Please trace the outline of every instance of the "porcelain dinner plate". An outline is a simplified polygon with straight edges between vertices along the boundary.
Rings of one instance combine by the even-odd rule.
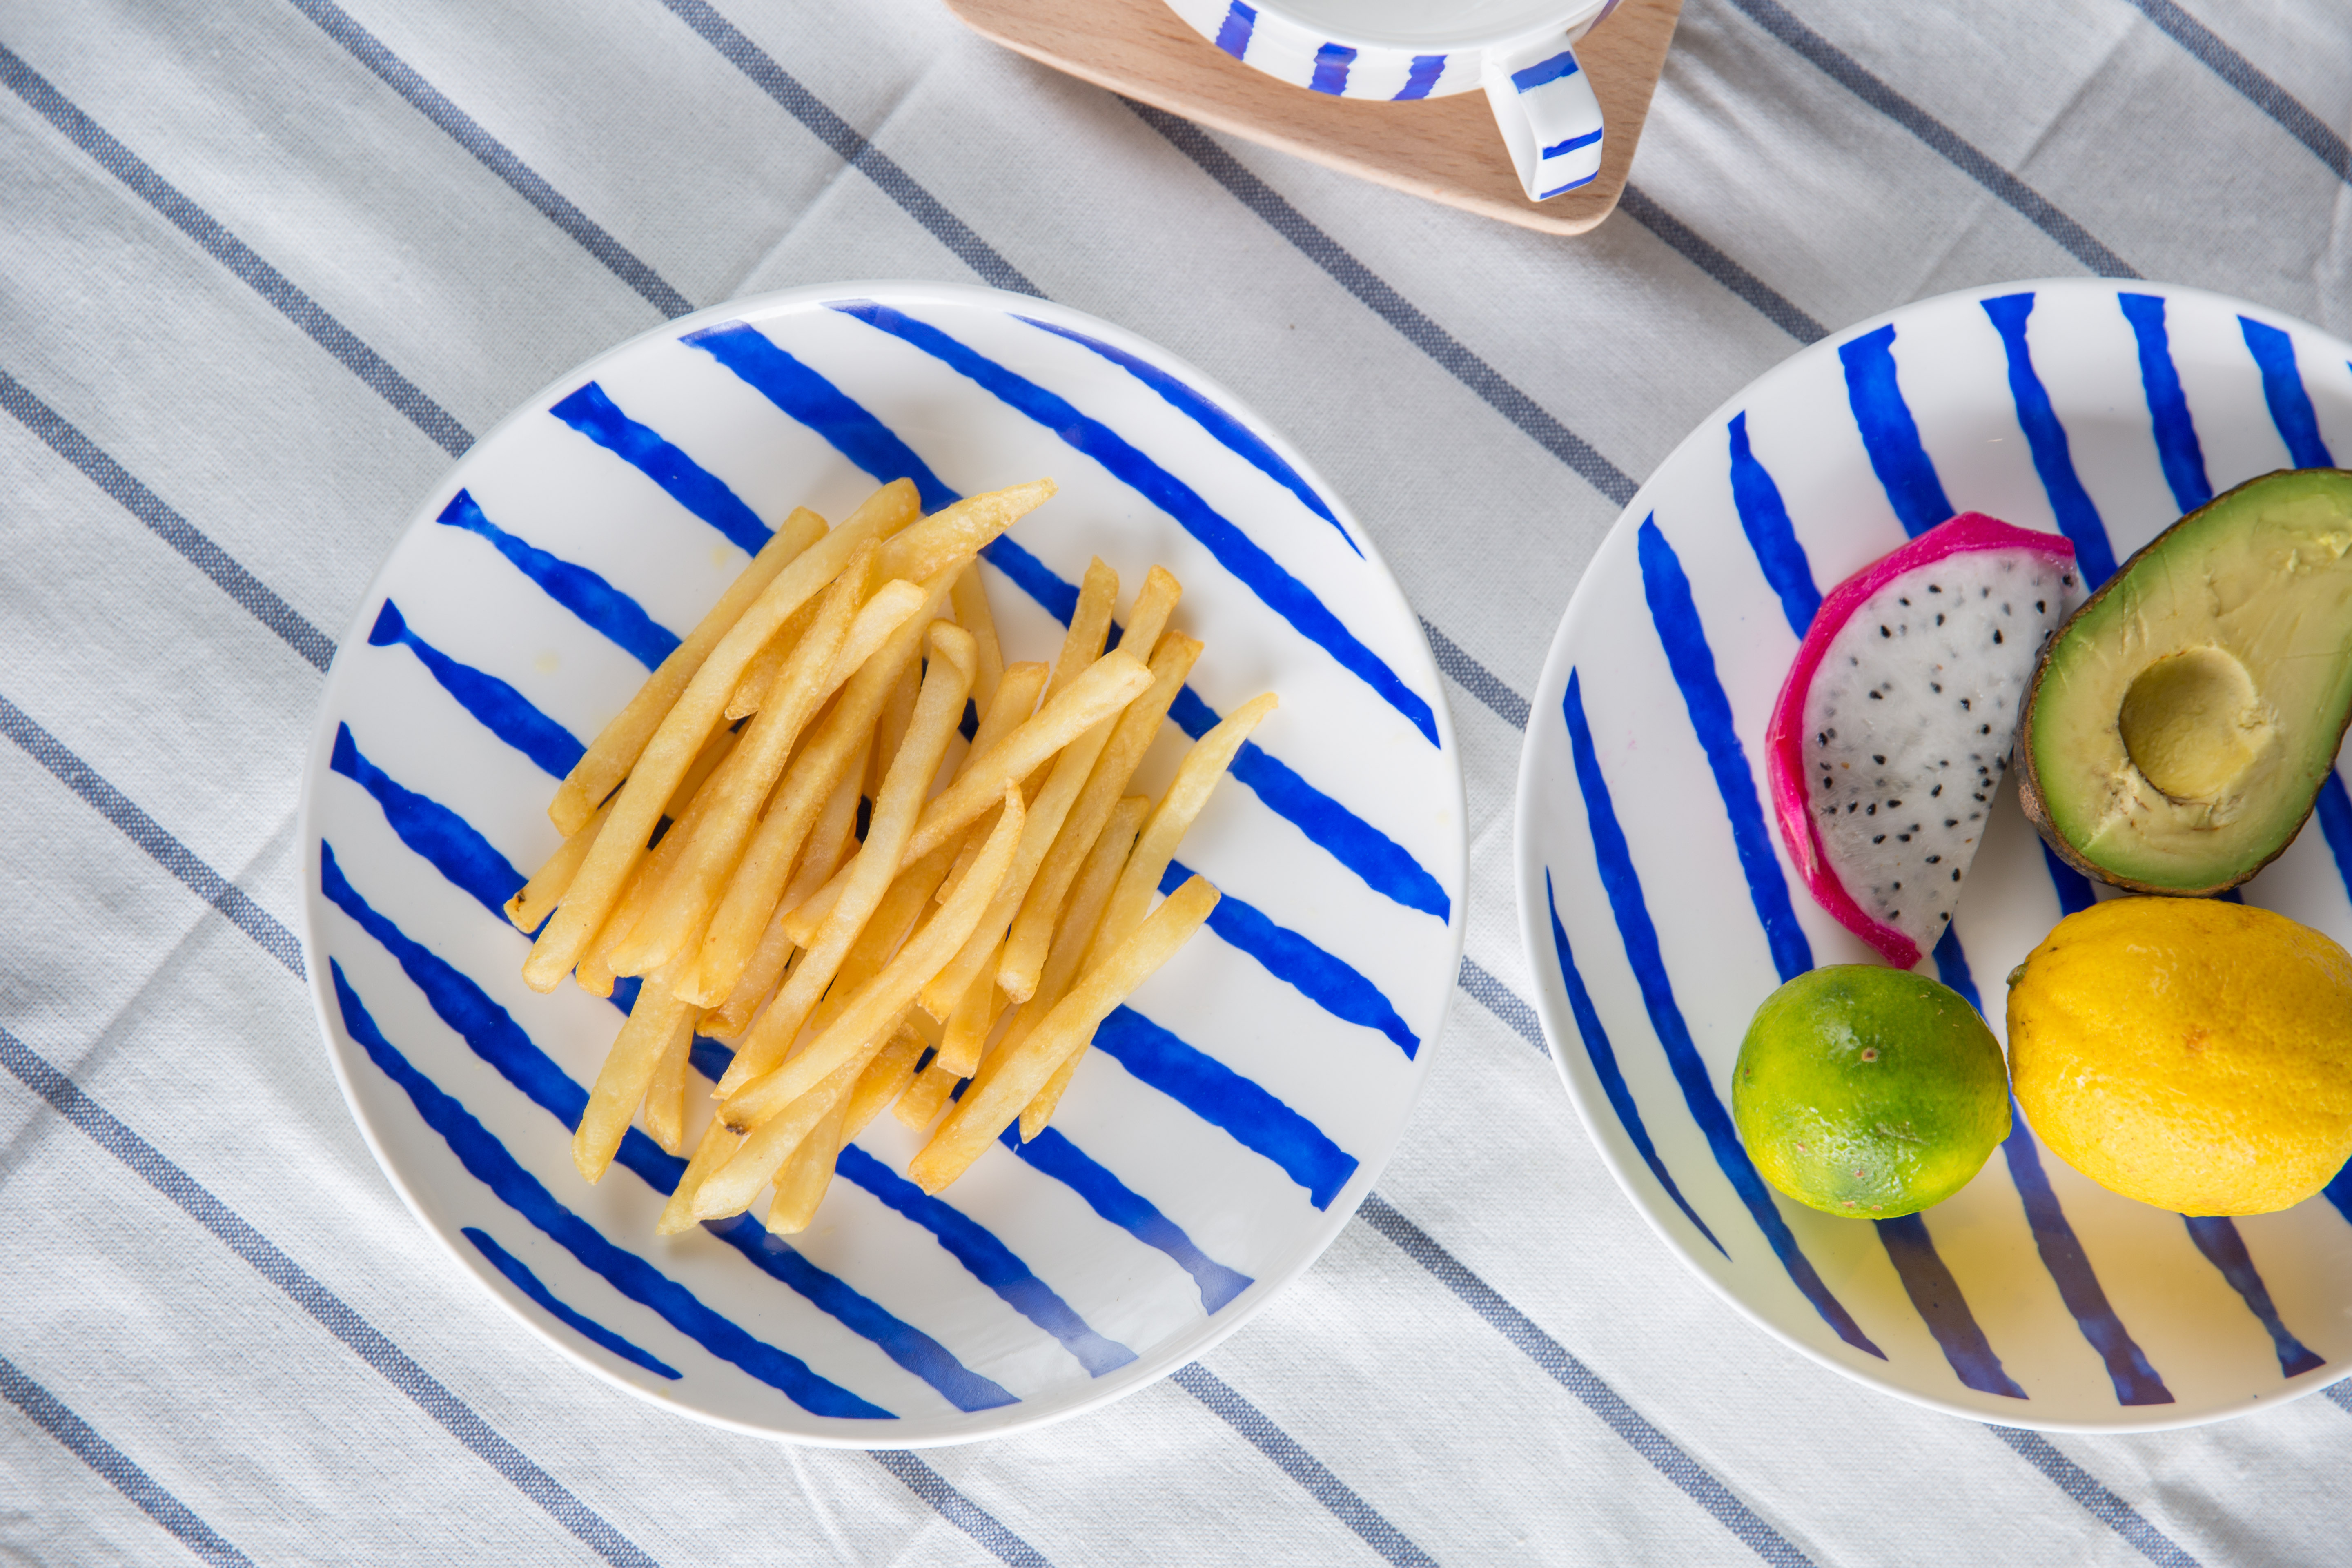
[[[1409,606],[1337,494],[1258,419],[1195,370],[1117,328],[1034,300],[952,285],[861,282],[741,300],[667,324],[580,367],[500,423],[425,498],[342,641],[325,693],[305,784],[306,959],[331,1059],[361,1129],[409,1206],[495,1296],[565,1354],[636,1393],[710,1422],[813,1442],[881,1447],[957,1441],[1027,1426],[1128,1393],[1203,1352],[1308,1265],[1347,1221],[1402,1134],[1441,1026],[1460,957],[1465,852],[1460,767],[1434,665]],[[849,1148],[812,1227],[772,1237],[751,1215],[664,1238],[654,1222],[684,1164],[635,1131],[600,1185],[575,1173],[569,1138],[631,991],[532,993],[519,973],[528,944],[499,908],[559,841],[544,812],[558,778],[795,504],[838,521],[880,481],[912,477],[927,507],[1045,474],[1061,493],[988,551],[984,576],[1008,658],[1051,658],[1090,556],[1121,573],[1124,604],[1154,562],[1185,584],[1175,623],[1207,644],[1137,787],[1162,789],[1190,738],[1262,689],[1281,697],[1180,851],[1225,895],[1208,928],[1107,1022],[1048,1131],[994,1149],[936,1198],[902,1175],[919,1141],[885,1114]],[[693,1060],[706,1079],[724,1069],[725,1047],[699,1041]],[[710,1102],[690,1091],[689,1147]]]
[[[1975,510],[2069,537],[2091,587],[2188,509],[2270,469],[2352,462],[2352,348],[2308,326],[2196,289],[2074,279],[1970,290],[1912,305],[1800,352],[1705,420],[1638,492],[1571,600],[1533,701],[1517,805],[1521,929],[1559,1067],[1591,1136],[1639,1210],[1697,1274],[1770,1332],[1840,1372],[1920,1404],[2009,1426],[2075,1430],[2141,1429],[2201,1422],[2318,1390],[2352,1367],[2352,1182],[2273,1216],[2184,1219],[2099,1189],[2039,1146],[2022,1119],[1969,1188],[1922,1215],[1876,1224],[1822,1215],[1771,1194],[1745,1156],[1728,1116],[1729,1074],[1750,1013],[1779,983],[1820,963],[1875,961],[1864,945],[1812,905],[1768,821],[1762,743],[1771,703],[1822,594],[1859,567],[1957,511]],[[2061,917],[2103,894],[2043,851],[2010,784],[1966,885],[1952,929],[1922,967],[1978,1002],[1998,1034],[2004,1025],[2004,978]],[[2311,823],[2244,896],[2352,944],[2352,803],[2332,777]]]

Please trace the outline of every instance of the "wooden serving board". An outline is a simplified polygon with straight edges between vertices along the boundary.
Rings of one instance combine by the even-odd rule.
[[[1530,228],[1561,234],[1581,234],[1601,223],[1618,205],[1675,26],[1682,0],[1623,0],[1615,13],[1575,47],[1598,96],[1608,134],[1600,175],[1579,190],[1540,204],[1527,200],[1481,91],[1404,104],[1343,100],[1284,83],[1235,61],[1191,29],[1160,0],[945,0],[950,11],[975,31],[1045,65],[1208,126],[1412,194]]]

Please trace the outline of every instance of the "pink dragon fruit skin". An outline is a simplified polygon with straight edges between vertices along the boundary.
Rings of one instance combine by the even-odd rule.
[[[2013,740],[2024,694],[2041,649],[2072,609],[2077,583],[2072,545],[2062,537],[2018,528],[1976,512],[1949,519],[1849,577],[1823,599],[1786,679],[1766,734],[1767,773],[1780,837],[1819,905],[1900,968],[1915,966],[1948,924],[1962,878],[1979,846]]]

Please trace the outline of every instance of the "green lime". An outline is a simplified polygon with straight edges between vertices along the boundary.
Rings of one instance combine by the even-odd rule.
[[[1765,1000],[1750,1022],[1735,1068],[1732,1111],[1755,1166],[1774,1187],[1808,1205],[1832,1214],[1874,1218],[1908,1215],[1950,1197],[1973,1177],[2011,1129],[2007,1073],[2000,1046],[1978,1013],[1958,993],[1922,976],[1877,965],[1859,964],[1819,968],[1786,983]]]

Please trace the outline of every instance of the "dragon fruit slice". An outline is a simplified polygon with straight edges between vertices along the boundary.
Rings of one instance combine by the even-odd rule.
[[[1849,577],[1824,599],[1790,670],[1767,731],[1767,768],[1780,835],[1815,900],[1898,967],[1914,966],[1948,926],[2007,765],[2027,684],[2042,647],[2067,616],[2077,582],[2071,543],[2058,536],[2023,530],[1975,512],[1942,523]]]

